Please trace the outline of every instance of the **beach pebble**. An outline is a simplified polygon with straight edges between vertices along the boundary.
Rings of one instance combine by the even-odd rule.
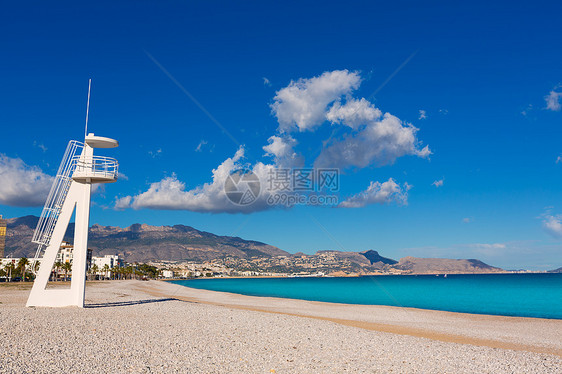
[[[103,373],[399,373],[560,373],[562,360],[559,356],[443,342],[420,338],[366,330],[321,320],[173,300],[161,301],[135,289],[133,280],[89,284],[87,288],[87,303],[97,307],[87,308],[24,308],[28,290],[0,289],[0,372],[51,373],[60,372]]]

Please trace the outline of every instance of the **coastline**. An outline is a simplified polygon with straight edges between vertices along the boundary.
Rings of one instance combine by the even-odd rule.
[[[166,279],[158,279],[164,281],[189,280],[220,279],[249,279],[272,278],[306,278],[311,277],[334,278],[353,278],[379,276],[383,277],[392,276],[428,276],[463,275],[500,275],[523,274],[551,274],[551,272],[545,271],[511,271],[501,270],[503,271],[475,272],[451,272],[447,271],[420,273],[416,272],[408,273],[355,273],[332,275],[328,274],[319,276],[317,275],[277,275],[233,276],[204,277],[204,276],[193,278],[180,278],[178,277]]]
[[[292,278],[264,277],[217,278],[164,279],[160,280],[193,288],[227,292],[251,296],[306,300],[340,304],[393,306],[481,315],[489,315],[551,319],[562,320],[562,274],[541,273],[541,274],[463,275],[440,276],[428,275],[414,275],[343,277],[296,277]]]
[[[369,330],[430,339],[445,342],[540,353],[553,354],[562,357],[562,341],[558,338],[562,333],[562,320],[525,317],[518,317],[463,313],[393,306],[346,304],[268,297],[250,296],[232,293],[197,289],[171,283],[167,281],[150,281],[137,288],[157,297],[171,297],[186,301],[237,309],[318,319]]]
[[[5,343],[0,351],[0,372],[32,372],[37,373],[70,372],[94,373],[107,372],[160,373],[320,373],[364,372],[437,373],[451,372],[460,373],[557,373],[562,365],[560,333],[561,324],[550,320],[473,315],[392,307],[366,307],[296,300],[253,297],[194,289],[159,281],[120,280],[86,282],[86,308],[26,308],[25,304],[32,283],[4,286],[0,285],[0,337]]]

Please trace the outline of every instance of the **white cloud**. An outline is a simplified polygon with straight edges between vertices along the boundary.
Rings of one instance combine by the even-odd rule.
[[[509,243],[474,243],[472,244],[467,244],[466,246],[468,251],[475,253],[477,258],[483,255],[490,257],[495,257],[503,255],[514,251],[512,247],[511,249]]]
[[[444,179],[440,179],[442,180],[436,180],[431,184],[437,188],[443,186],[444,182]]]
[[[198,152],[202,152],[202,147],[209,143],[205,140],[201,140],[197,147],[196,147],[195,151]]]
[[[155,151],[150,151],[148,152],[151,157],[154,158],[158,157],[162,152],[162,150],[163,149],[159,148]]]
[[[526,109],[524,109],[521,113],[524,117],[528,116],[530,112],[531,112],[533,108],[532,104],[529,104]]]
[[[123,210],[130,207],[132,199],[132,197],[130,196],[124,196],[126,197],[116,198],[116,201],[114,205],[115,210]]]
[[[268,78],[264,77],[262,78],[263,80],[263,82],[265,86],[271,86],[270,80]]]
[[[212,181],[187,191],[185,183],[179,180],[175,174],[158,182],[152,183],[147,191],[133,197],[128,195],[117,200],[114,206],[115,209],[124,209],[128,207],[139,209],[143,208],[167,210],[186,210],[198,212],[219,213],[248,213],[267,209],[273,207],[265,202],[269,195],[262,184],[261,192],[257,200],[251,204],[243,206],[233,204],[227,197],[224,190],[224,185],[227,178],[232,172],[245,166],[239,162],[244,156],[244,148],[240,147],[232,158],[228,158],[213,171]],[[262,182],[267,180],[267,176],[274,166],[259,162],[251,169]]]
[[[447,115],[448,114],[448,110],[446,109],[441,109],[440,108],[439,113],[443,115]]]
[[[418,119],[420,120],[425,119],[427,118],[426,111],[424,110],[419,110],[419,117]]]
[[[347,199],[339,204],[338,207],[347,208],[358,208],[373,204],[387,204],[393,202],[395,202],[400,205],[407,205],[408,190],[412,187],[406,183],[402,186],[398,185],[391,177],[388,181],[381,183],[377,181],[372,181],[367,189]]]
[[[336,141],[331,145],[323,149],[315,162],[316,167],[338,167],[342,169],[349,167],[356,167],[363,168],[371,165],[382,166],[394,163],[397,158],[407,155],[414,155],[426,159],[431,153],[428,146],[420,149],[416,136],[417,128],[410,124],[404,123],[398,118],[386,112],[382,120],[369,122],[365,128],[356,133],[346,137],[342,140]]]
[[[562,156],[558,156],[556,160],[556,164],[560,163],[561,161],[562,163]]]
[[[442,247],[431,246],[415,248],[405,248],[398,250],[403,256],[430,257],[457,259],[459,258],[470,259],[478,259],[490,265],[508,269],[552,270],[559,267],[562,262],[562,254],[559,244],[553,243],[544,244],[540,241],[508,241],[497,243],[476,243],[454,244]]]
[[[543,227],[547,233],[554,237],[559,239],[562,238],[562,215],[554,215],[547,214],[543,216]]]
[[[295,139],[289,136],[283,137],[275,136],[271,136],[268,140],[269,144],[263,148],[267,155],[271,155],[275,157],[285,157],[293,154],[293,147],[296,143]]]
[[[316,77],[291,81],[288,86],[277,91],[271,108],[278,121],[277,133],[268,138],[268,144],[262,147],[266,156],[274,160],[271,164],[258,163],[241,165],[239,161],[244,155],[244,148],[240,148],[234,157],[227,159],[212,172],[212,181],[191,189],[174,174],[150,185],[148,190],[135,196],[128,196],[116,200],[115,209],[122,209],[128,206],[137,209],[143,208],[158,209],[178,209],[202,212],[247,213],[271,208],[266,202],[273,192],[264,190],[269,176],[279,168],[299,167],[305,164],[303,157],[295,149],[298,143],[293,131],[312,131],[325,122],[345,129],[347,133],[343,138],[326,142],[314,165],[325,167],[352,167],[380,166],[393,163],[400,156],[411,155],[426,158],[431,154],[428,146],[422,147],[416,137],[417,128],[388,113],[382,116],[382,112],[366,99],[354,99],[351,94],[359,87],[361,80],[359,73],[342,70],[323,73]],[[224,191],[224,183],[230,174],[241,167],[252,170],[262,182],[262,192],[256,202],[246,206],[237,206],[229,201]],[[341,203],[340,207],[357,207],[369,204],[395,201],[401,204],[407,204],[408,183],[401,186],[391,179],[384,183],[372,182],[368,189]],[[207,141],[201,141],[195,151],[201,151]],[[264,77],[264,84],[269,84],[268,80]]]
[[[342,124],[351,127],[352,129],[356,129],[362,125],[376,120],[380,118],[383,113],[371,103],[363,98],[360,100],[350,99],[343,105],[338,101],[330,108],[326,115],[327,120],[334,124]]]
[[[549,94],[545,96],[546,105],[546,109],[554,111],[560,111],[562,107],[560,101],[561,96],[562,98],[562,92],[558,92],[553,89],[554,90],[551,90]]]
[[[506,248],[506,244],[502,243],[476,243],[468,245],[471,246],[472,248],[485,249],[504,249]]]
[[[42,172],[40,168],[26,165],[21,159],[8,157],[0,153],[0,204],[12,206],[43,206],[45,202],[53,181],[52,177]]]
[[[272,156],[274,159],[275,166],[288,168],[297,166],[302,164],[302,158],[293,150],[297,143],[295,139],[288,135],[282,136],[277,136],[273,135],[268,140],[269,144],[262,148],[266,152],[266,156]]]
[[[91,185],[91,193],[95,195],[102,195],[104,194],[106,190],[106,185],[104,184],[96,183]],[[121,177],[120,174],[119,177]]]
[[[35,142],[34,140],[33,145],[36,147],[40,149],[44,152],[46,152],[48,149],[45,145],[36,141]]]
[[[122,172],[120,171],[119,170],[118,176],[119,180],[129,180],[128,176]]]
[[[468,217],[466,217],[462,219],[463,223],[469,223],[473,221],[472,218]]]
[[[346,70],[324,72],[321,76],[293,81],[286,87],[276,92],[274,102],[271,106],[273,114],[276,116],[279,123],[279,130],[282,132],[289,132],[296,129],[300,131],[312,130],[323,123],[326,119],[326,110],[328,105],[338,99],[342,96],[350,93],[359,87],[361,80],[359,73]]]
[[[224,182],[232,170],[234,170],[235,163],[244,156],[244,149],[241,147],[232,158],[227,159],[213,171],[213,182],[205,184],[201,187],[186,191],[185,184],[177,179],[176,175],[162,179],[160,182],[152,183],[147,191],[136,196],[131,205],[134,208],[170,209],[200,211],[223,211],[233,207],[233,205],[227,198],[224,192]]]
[[[277,92],[272,105],[272,111],[277,117],[279,124],[278,131],[282,134],[297,129],[301,131],[312,130],[327,121],[334,125],[342,125],[351,129],[351,133],[344,135],[343,139],[337,139],[331,142],[327,141],[314,164],[318,167],[338,167],[342,168],[353,167],[381,166],[394,163],[397,158],[407,155],[414,155],[426,159],[431,153],[428,146],[422,148],[416,136],[417,128],[388,113],[381,118],[382,112],[366,99],[356,99],[351,96],[352,92],[359,87],[362,80],[358,72],[340,71],[324,72],[322,75],[308,79],[300,79]],[[276,138],[270,137],[269,142]]]

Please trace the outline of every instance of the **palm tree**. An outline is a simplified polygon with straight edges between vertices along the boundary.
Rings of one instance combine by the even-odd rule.
[[[31,273],[29,274],[30,278],[30,280],[34,280],[36,277],[38,273],[38,271],[40,267],[40,261],[36,259],[32,260],[34,261],[30,261],[30,266],[29,268]]]
[[[5,270],[8,275],[8,282],[11,282],[12,276],[12,272],[15,268],[14,264],[11,262],[9,262],[9,263],[5,265]]]
[[[64,271],[65,272],[64,281],[67,281],[68,273],[71,272],[72,268],[72,264],[69,262],[65,262],[62,266],[62,268]]]
[[[91,267],[91,271],[94,275],[94,280],[96,280],[98,272],[99,272],[99,268],[97,264],[95,264]]]
[[[59,279],[58,278],[58,274],[60,270],[61,270],[63,266],[62,262],[58,261],[54,264],[55,272],[55,280]]]
[[[102,269],[104,273],[104,279],[108,278],[108,273],[110,269],[108,264],[105,264]]]
[[[130,273],[132,269],[132,267],[130,266],[126,266],[128,267],[123,268],[123,271],[124,279],[128,279]]]
[[[26,268],[29,263],[29,261],[26,257],[22,257],[18,262],[18,263],[17,267],[21,269],[22,277],[22,279],[25,283]]]

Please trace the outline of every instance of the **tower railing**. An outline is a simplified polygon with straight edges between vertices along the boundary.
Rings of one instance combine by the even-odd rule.
[[[108,180],[106,181],[116,180],[118,175],[118,163],[116,159],[108,157],[102,156],[82,157],[84,156],[74,156],[72,161],[74,165],[74,173],[72,177],[73,179],[92,178],[95,180]]]
[[[38,244],[38,247],[35,255],[34,262],[38,259],[43,248],[48,245],[70,186],[76,164],[74,161],[76,154],[84,148],[84,144],[78,141],[72,140],[68,144],[53,184],[50,191],[33,236],[32,242]]]

